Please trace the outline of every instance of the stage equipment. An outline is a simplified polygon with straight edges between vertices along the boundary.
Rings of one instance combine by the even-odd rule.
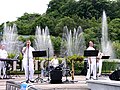
[[[100,51],[96,50],[85,50],[84,52],[84,56],[87,57],[92,57],[93,56],[94,57],[95,55],[96,59],[96,79],[97,77],[97,60],[98,52]],[[89,69],[90,67],[90,80],[91,78],[91,63]]]
[[[15,76],[15,77],[21,77],[18,75],[17,70],[14,71],[14,73],[12,77]],[[16,54],[16,56],[13,59],[18,59],[19,58],[19,54]],[[18,65],[22,66],[20,65],[21,63],[20,62],[21,62],[21,60],[18,60],[16,64],[18,64]],[[20,63],[20,64],[19,63]],[[12,66],[13,67],[13,66]],[[16,67],[17,67],[17,66]],[[21,68],[21,67],[20,67]]]
[[[3,61],[6,69],[6,73],[5,71],[6,75],[7,76],[2,78],[6,79],[11,79],[12,78],[10,74],[10,70],[9,72],[10,67],[9,66],[10,62],[17,61],[19,60],[17,59],[13,59],[5,58],[7,59],[0,58],[0,61]]]
[[[33,57],[43,57],[47,56],[46,51],[33,51],[32,54],[33,52]],[[40,79],[41,84],[43,81],[42,77],[41,79],[38,72],[38,76],[34,81],[38,82]],[[38,64],[38,70],[39,72],[40,63],[39,61]]]
[[[46,69],[48,70],[48,76],[47,74],[48,78],[47,81],[51,80],[50,79],[49,76],[50,78],[50,73],[53,68],[54,67],[50,66],[49,60],[50,62],[49,57],[49,47],[47,50],[47,55],[48,61],[47,59],[48,64]]]
[[[102,59],[109,59],[110,56],[102,56],[101,60]]]
[[[63,82],[68,83],[69,81],[67,78],[68,74],[67,73],[67,53],[65,53],[65,66],[64,71],[65,69],[65,74],[66,80]]]
[[[50,72],[50,79],[51,77],[50,83],[55,83],[53,84],[62,83],[62,71],[61,67],[57,66],[59,67],[57,67],[53,70]]]
[[[67,56],[68,56],[67,52],[63,53],[65,54],[65,66],[64,71],[65,69],[65,74],[66,80],[62,82],[65,83],[70,83],[72,81],[69,81],[67,77],[69,76],[67,75],[72,75],[70,73],[70,69],[67,62]]]
[[[114,72],[109,75],[109,77],[111,80],[120,81],[120,70],[115,70]]]
[[[27,50],[28,48],[27,53],[27,61],[28,73],[28,78],[26,82],[29,83],[29,50],[30,44],[27,44]]]
[[[80,74],[81,75],[85,75],[86,77],[87,73],[87,69],[89,69],[88,60],[86,57],[84,60],[84,67]]]

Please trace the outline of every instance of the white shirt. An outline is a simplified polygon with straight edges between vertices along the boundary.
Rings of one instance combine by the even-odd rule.
[[[94,48],[89,46],[87,49],[88,50],[96,50]]]
[[[6,50],[4,50],[0,49],[0,58],[2,58],[6,59],[8,56],[8,54]]]
[[[29,58],[33,58],[33,56],[32,51],[36,51],[35,50],[34,48],[30,46],[29,49],[27,48],[25,47],[24,46],[22,51],[24,55],[23,56],[25,59],[26,57],[27,59],[28,55],[29,52],[29,57]],[[23,52],[25,49],[26,48],[26,51],[24,52]],[[28,53],[28,50],[30,50],[29,51]]]
[[[54,67],[57,67],[59,64],[58,59],[53,58],[51,61],[51,65]]]

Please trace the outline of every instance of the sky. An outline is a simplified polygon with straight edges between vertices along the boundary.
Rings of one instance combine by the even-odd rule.
[[[46,12],[47,8],[47,4],[49,4],[49,1],[52,1],[50,0],[0,0],[0,24],[8,21],[13,21],[17,20],[17,18],[22,16],[25,12],[28,13],[37,13],[42,14]]]

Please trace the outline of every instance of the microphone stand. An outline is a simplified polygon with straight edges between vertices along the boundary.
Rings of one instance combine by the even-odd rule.
[[[67,61],[67,57],[65,57],[66,65],[65,69],[66,67],[65,73],[66,71],[65,75],[66,79],[64,82],[68,83],[69,81],[67,77],[68,75],[69,70],[68,72]]]
[[[28,75],[27,83],[29,83],[29,44],[27,44],[27,63]]]
[[[66,81],[65,79],[64,83],[69,83],[69,81],[67,77],[68,77],[69,70],[68,70],[67,57],[67,52],[65,52],[65,60],[66,64],[65,69],[65,73]]]
[[[49,68],[50,70],[49,61],[49,47],[48,49],[48,82],[50,80],[49,75],[50,77],[50,71]]]

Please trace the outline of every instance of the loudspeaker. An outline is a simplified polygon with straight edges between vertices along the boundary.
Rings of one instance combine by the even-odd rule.
[[[50,73],[50,79],[51,77],[50,83],[55,83],[53,84],[62,83],[62,70],[52,70]]]
[[[120,70],[115,70],[111,75],[110,73],[109,77],[111,80],[120,81]]]

